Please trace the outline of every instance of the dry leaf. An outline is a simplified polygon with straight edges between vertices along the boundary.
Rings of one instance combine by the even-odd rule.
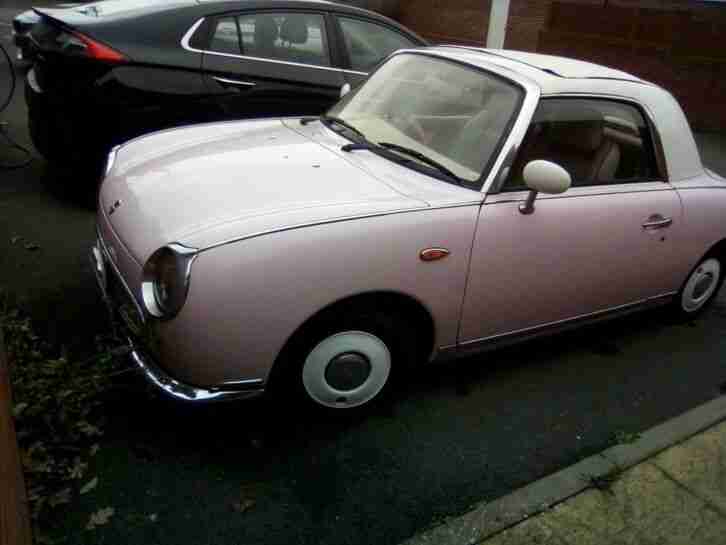
[[[98,479],[99,478],[95,477],[94,478],[83,486],[80,490],[80,494],[82,495],[87,493],[95,489],[98,483]]]
[[[24,246],[25,249],[29,251],[34,251],[40,249],[40,247],[38,244],[34,243],[30,242],[32,243],[26,243]]]
[[[103,508],[92,514],[86,526],[86,530],[94,530],[96,527],[107,524],[111,517],[114,515],[115,511],[113,507],[106,507],[108,508]]]
[[[10,240],[11,244],[14,245],[21,240],[22,240],[23,237],[21,236],[13,236]]]
[[[63,504],[66,504],[70,502],[71,494],[71,488],[66,488],[55,494],[50,498],[49,503],[52,507]]]
[[[74,465],[71,469],[70,474],[70,478],[75,479],[81,479],[83,476],[89,464],[82,462],[80,458],[76,457],[74,460]]]
[[[28,403],[23,402],[18,404],[13,407],[13,417],[17,419],[28,406]]]
[[[234,503],[232,506],[234,510],[240,513],[243,513],[254,507],[255,501],[250,499],[246,499],[238,503]]]

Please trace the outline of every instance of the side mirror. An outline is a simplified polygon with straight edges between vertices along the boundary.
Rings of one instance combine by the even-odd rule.
[[[539,192],[551,194],[559,194],[568,190],[571,184],[571,178],[568,172],[563,168],[557,164],[546,160],[535,160],[528,163],[523,170],[523,176],[525,183],[530,190],[525,202],[520,205],[519,209],[522,214],[531,214],[534,210],[534,202]]]
[[[346,95],[351,91],[351,85],[348,83],[344,83],[340,90],[340,98],[342,98]]]

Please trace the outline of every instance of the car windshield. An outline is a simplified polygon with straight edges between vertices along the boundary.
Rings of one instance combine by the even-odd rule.
[[[354,127],[370,142],[394,144],[392,153],[396,152],[395,147],[404,147],[439,164],[462,180],[472,183],[478,181],[502,141],[510,122],[518,110],[524,92],[519,87],[495,75],[446,60],[419,54],[398,54],[384,64],[358,89],[348,95],[329,111],[327,115],[341,119]],[[405,158],[425,166],[427,163],[409,154]]]

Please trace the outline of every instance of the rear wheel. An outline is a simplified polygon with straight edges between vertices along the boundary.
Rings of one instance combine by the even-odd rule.
[[[388,394],[396,377],[402,375],[412,364],[416,353],[412,328],[401,315],[376,309],[353,306],[323,317],[297,335],[297,341],[290,346],[273,381],[273,391],[291,393],[312,407],[333,412],[355,412],[369,408]]]
[[[724,260],[718,255],[710,254],[705,257],[690,273],[679,293],[676,302],[676,314],[683,319],[690,319],[696,317],[712,303],[724,281]]]

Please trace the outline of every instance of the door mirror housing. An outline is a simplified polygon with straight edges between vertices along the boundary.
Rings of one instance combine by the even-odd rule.
[[[348,94],[351,90],[351,85],[348,83],[344,83],[340,90],[340,98],[342,98]]]
[[[545,160],[535,160],[528,163],[523,170],[523,175],[524,181],[530,191],[525,202],[520,205],[520,212],[524,214],[531,214],[534,210],[534,202],[539,192],[550,194],[559,194],[568,190],[571,185],[571,178],[569,173],[561,166],[553,162]]]

